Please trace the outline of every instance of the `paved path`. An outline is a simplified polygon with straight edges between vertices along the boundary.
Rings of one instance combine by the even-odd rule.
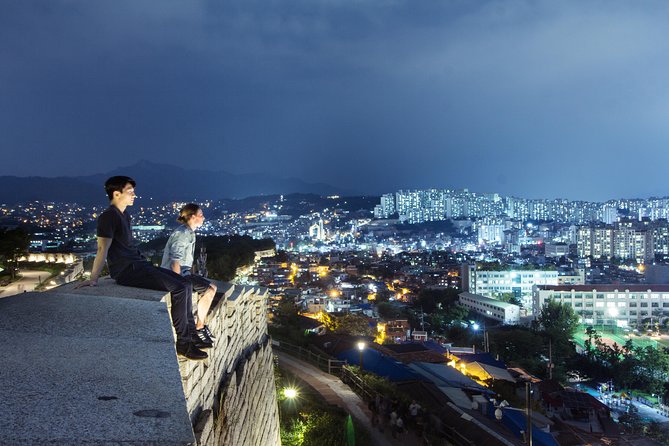
[[[631,404],[637,408],[640,416],[659,423],[665,423],[669,422],[669,418],[660,413],[658,410],[648,406],[636,400],[632,400]],[[609,407],[616,417],[625,412],[625,406],[618,404],[613,404],[611,399],[606,395],[599,392],[595,389],[586,385],[582,385],[581,388]]]
[[[25,291],[28,292],[34,291],[35,287],[40,283],[40,280],[46,280],[51,274],[46,271],[22,270],[20,274],[22,277],[18,280],[5,287],[0,287],[0,298],[6,297],[22,293]]]
[[[312,387],[329,403],[342,408],[364,426],[369,433],[375,446],[417,446],[422,444],[419,438],[412,433],[406,432],[394,440],[391,436],[388,426],[383,433],[371,425],[371,414],[359,396],[337,378],[324,372],[308,363],[299,360],[283,352],[279,352],[275,350],[280,366],[307,383]]]

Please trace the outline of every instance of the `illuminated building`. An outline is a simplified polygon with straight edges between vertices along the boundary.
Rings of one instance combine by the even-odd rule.
[[[487,318],[499,321],[507,325],[514,325],[519,323],[520,313],[520,306],[487,297],[481,295],[464,292],[459,294],[459,304]]]
[[[645,323],[664,323],[669,317],[669,285],[639,284],[623,284],[605,285],[548,286],[536,286],[533,292],[534,312],[538,313],[546,302],[550,300],[571,306],[575,313],[580,317],[583,324],[594,325],[607,325],[621,327],[634,327],[641,326]]]

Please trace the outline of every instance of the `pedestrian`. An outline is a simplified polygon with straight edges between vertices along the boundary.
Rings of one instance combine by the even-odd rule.
[[[396,433],[400,435],[404,433],[404,424],[403,420],[401,416],[398,416],[395,423],[395,429]],[[394,438],[396,438],[396,435],[394,435]]]
[[[388,401],[385,397],[381,397],[379,405],[379,422],[378,427],[380,432],[384,432],[385,426],[388,419]]]
[[[389,421],[392,437],[395,438],[397,437],[397,425],[398,415],[396,411],[392,410],[389,417]]]
[[[409,406],[409,419],[410,425],[415,425],[419,412],[422,408],[417,402],[416,400],[412,400],[411,404]]]

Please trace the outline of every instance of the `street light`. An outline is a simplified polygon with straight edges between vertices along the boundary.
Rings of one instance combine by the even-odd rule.
[[[298,391],[296,388],[288,387],[290,388],[285,388],[283,391],[284,397],[288,399],[288,400],[292,400],[298,396]]]
[[[284,417],[284,410],[281,408],[284,404],[288,406],[286,414],[290,414],[294,406],[295,400],[299,395],[298,389],[294,387],[285,387],[281,392],[282,397],[283,395],[283,400],[280,398],[278,402],[279,414],[280,419]]]
[[[471,327],[472,327],[473,331],[478,332],[482,327],[483,333],[483,342],[484,350],[485,352],[489,352],[489,341],[488,332],[486,329],[485,323],[481,324],[474,322]]]
[[[359,361],[360,369],[362,372],[363,368],[363,352],[366,346],[365,342],[361,341],[357,343],[357,347],[359,351]]]

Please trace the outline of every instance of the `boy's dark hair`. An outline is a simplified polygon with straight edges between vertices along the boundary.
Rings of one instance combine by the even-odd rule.
[[[107,179],[104,186],[110,202],[113,198],[113,194],[115,191],[119,192],[123,192],[124,187],[128,184],[131,184],[133,188],[136,186],[136,182],[131,178],[127,176],[114,176]]]
[[[177,220],[180,223],[185,224],[189,221],[192,216],[197,214],[200,209],[199,205],[192,203],[188,203],[180,210],[180,214]]]

